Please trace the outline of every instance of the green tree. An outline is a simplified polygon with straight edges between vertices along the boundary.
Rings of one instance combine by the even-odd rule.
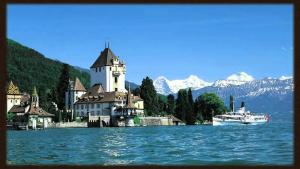
[[[175,100],[174,95],[170,94],[167,96],[167,106],[166,110],[167,114],[172,115],[170,114],[174,115],[175,113]]]
[[[185,89],[180,89],[178,92],[176,102],[176,109],[175,107],[176,116],[180,119],[184,121],[185,121],[186,117],[186,115],[188,104],[187,93]]]
[[[227,111],[223,101],[215,94],[213,93],[205,93],[199,96],[198,97],[195,102],[195,107],[197,111],[197,115],[198,114],[200,113],[203,118],[203,120],[211,120],[212,118],[212,112],[214,112],[214,115],[221,114]]]
[[[159,113],[157,114],[161,115],[165,115],[166,113],[166,103],[165,99],[164,101],[162,97],[158,96],[158,109]]]
[[[141,91],[140,88],[141,87],[138,87],[134,89],[133,88],[132,93],[136,96],[140,96]]]
[[[189,125],[195,124],[196,118],[194,112],[194,103],[191,89],[190,87],[187,94],[187,106],[186,110],[187,108],[186,113],[186,123]]]
[[[144,101],[144,109],[146,114],[152,116],[150,115],[155,115],[159,113],[158,106],[158,100],[157,96],[156,91],[153,85],[153,80],[148,77],[144,78],[140,87],[140,95],[141,97]]]
[[[69,78],[70,80],[69,69],[69,65],[67,64],[63,64],[63,68],[59,79],[59,82],[56,89],[57,95],[57,105],[60,110],[63,110],[65,106],[65,92],[66,92],[68,88]]]

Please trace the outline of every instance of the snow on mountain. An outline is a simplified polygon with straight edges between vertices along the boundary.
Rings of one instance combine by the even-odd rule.
[[[159,77],[154,81],[154,85],[158,93],[165,94],[176,94],[179,89],[183,89],[191,87],[194,100],[200,95],[207,92],[217,94],[223,100],[226,105],[228,105],[230,95],[234,96],[235,100],[236,106],[239,106],[240,102],[243,101],[246,103],[246,107],[252,111],[263,112],[282,112],[293,111],[293,101],[294,85],[294,81],[292,76],[283,76],[276,78],[271,77],[267,77],[262,79],[255,79],[250,75],[249,75],[244,72],[240,72],[229,76],[223,80],[218,80],[213,83],[206,82],[194,75],[189,76],[187,79],[181,80],[169,80],[165,77]]]
[[[293,101],[294,83],[293,78],[288,78],[284,80],[277,78],[263,78],[265,79],[255,80],[239,85],[229,85],[224,87],[216,86],[208,86],[198,90],[192,90],[194,99],[200,95],[206,92],[210,93],[214,93],[221,97],[225,104],[229,105],[229,99],[230,95],[234,96],[236,105],[238,107],[242,100],[246,103],[246,107],[251,110],[256,111],[275,112],[275,111],[279,112],[292,111],[293,109]]]
[[[170,88],[169,85],[169,81],[166,77],[162,76],[158,77],[158,78],[154,80],[153,85],[154,85],[157,92],[161,94],[167,94],[172,93]]]
[[[279,91],[294,90],[293,81],[293,76],[282,76],[278,78],[267,77],[259,80],[255,80],[252,76],[244,72],[238,72],[240,73],[233,74],[222,80],[217,80],[213,83],[207,82],[201,79],[195,75],[190,75],[187,79],[181,80],[170,80],[165,77],[161,76],[154,80],[154,85],[157,92],[165,95],[177,93],[181,89],[192,88],[193,91],[196,91],[200,89],[211,87],[215,89],[222,90],[222,88],[226,88],[231,87],[235,89],[239,87],[251,86],[253,87],[247,87],[251,91],[247,93],[247,96],[253,96],[261,94],[269,91],[273,91],[277,89],[276,86],[281,86]]]
[[[154,80],[154,85],[157,92],[163,94],[167,94],[176,93],[181,89],[192,88],[192,90],[195,90],[200,89],[207,86],[209,86],[213,83],[207,82],[194,75],[190,75],[189,77],[183,80],[169,80],[165,77],[161,76]]]
[[[294,77],[290,76],[282,76],[278,78],[280,79],[278,80],[283,80],[292,79]]]
[[[247,74],[248,73],[242,72],[238,72],[240,73],[233,74],[229,76],[228,76],[226,80],[218,80],[214,82],[216,83],[213,83],[213,86],[218,87],[225,87],[231,85],[241,85],[246,83],[249,82],[253,81],[255,79],[252,76]]]

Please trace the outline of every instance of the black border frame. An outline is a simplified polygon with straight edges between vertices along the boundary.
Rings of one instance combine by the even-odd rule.
[[[0,96],[0,111],[1,109],[0,118],[0,134],[0,168],[32,168],[36,169],[43,168],[60,168],[71,169],[84,168],[88,169],[101,168],[142,168],[148,169],[161,168],[211,168],[220,168],[224,169],[228,168],[247,168],[245,169],[259,168],[263,169],[268,168],[277,168],[296,169],[300,168],[300,153],[299,149],[300,139],[299,140],[300,132],[300,125],[298,119],[300,119],[300,105],[299,84],[300,84],[298,75],[299,75],[300,64],[299,55],[299,44],[300,36],[299,38],[300,24],[300,1],[292,0],[184,0],[139,0],[141,1],[133,0],[5,0],[0,1],[0,20],[1,24],[0,29]],[[101,166],[93,165],[89,166],[55,165],[44,165],[40,166],[36,165],[6,165],[6,158],[6,117],[6,98],[5,85],[8,78],[6,70],[6,12],[7,4],[50,4],[55,4],[96,4],[150,4],[224,4],[289,4],[293,5],[294,23],[294,99],[294,164],[289,166],[229,166],[215,166],[211,165],[205,166],[163,166],[155,165],[133,166]]]

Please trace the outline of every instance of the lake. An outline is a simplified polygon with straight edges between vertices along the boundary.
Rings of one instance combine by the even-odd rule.
[[[49,129],[37,131],[7,131],[7,163],[12,165],[19,164],[35,164],[42,165],[59,164],[82,165],[145,165],[149,164],[166,165],[292,165],[294,162],[294,143],[292,113],[285,113],[284,116],[280,113],[273,113],[271,117],[270,123],[261,125],[221,126],[200,125],[190,126],[163,126],[143,127],[121,128],[78,128],[56,129]]]

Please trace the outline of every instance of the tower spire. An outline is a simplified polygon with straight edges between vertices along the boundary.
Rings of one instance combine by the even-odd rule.
[[[37,93],[36,86],[34,86],[32,94],[32,103],[34,106],[35,107],[39,107],[39,98]]]
[[[129,87],[127,95],[127,105],[128,107],[132,107],[131,93],[130,88],[130,83],[128,83],[129,85]]]

